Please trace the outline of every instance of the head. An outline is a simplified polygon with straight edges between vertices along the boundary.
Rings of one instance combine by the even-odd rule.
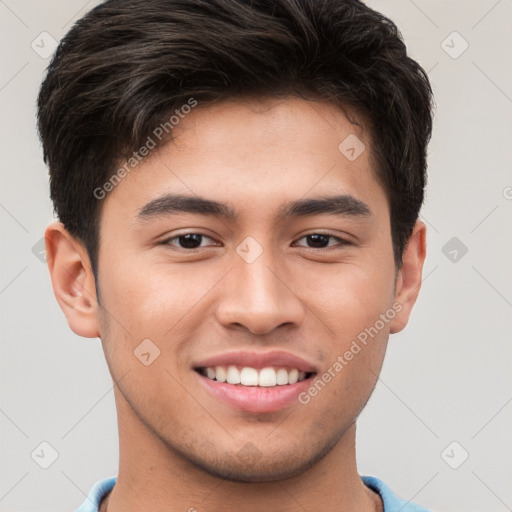
[[[372,392],[381,366],[389,334],[403,329],[418,294],[425,251],[425,226],[418,221],[426,180],[426,148],[431,132],[431,90],[424,70],[408,56],[395,24],[357,0],[260,0],[112,0],[99,5],[74,25],[57,49],[39,94],[39,129],[50,174],[51,195],[59,221],[47,230],[48,259],[55,293],[72,329],[81,336],[101,337],[110,371],[119,384],[118,410],[127,411],[170,450],[210,473],[242,481],[276,479],[300,473],[322,458],[350,429]],[[332,378],[319,390],[274,410],[235,406],[217,399],[204,384],[205,362],[223,354],[243,351],[265,355],[277,349],[305,360],[310,366],[306,390],[328,372]],[[252,438],[257,455],[238,456],[247,439]],[[141,363],[140,352],[150,353],[151,364]],[[344,364],[338,359],[349,350],[354,355]],[[294,421],[283,421],[292,411]]]

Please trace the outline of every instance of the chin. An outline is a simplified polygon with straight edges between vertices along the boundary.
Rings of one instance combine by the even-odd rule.
[[[321,460],[331,449],[333,443],[326,443],[322,448],[310,442],[308,452],[303,447],[299,448],[294,446],[280,452],[274,451],[263,453],[254,445],[249,442],[231,456],[226,454],[216,457],[200,457],[195,454],[187,457],[196,467],[216,478],[221,478],[228,481],[237,482],[256,483],[273,482],[293,478],[306,472]]]

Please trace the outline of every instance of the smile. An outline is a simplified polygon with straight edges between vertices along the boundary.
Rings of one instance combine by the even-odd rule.
[[[242,367],[233,365],[221,366],[203,367],[197,369],[198,373],[207,378],[221,383],[227,383],[233,385],[267,387],[272,387],[290,385],[300,382],[311,376],[312,372],[305,372],[295,368],[273,367],[266,367],[259,370],[255,368],[246,366]]]

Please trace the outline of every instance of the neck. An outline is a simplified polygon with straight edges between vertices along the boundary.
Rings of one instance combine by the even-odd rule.
[[[190,511],[211,512],[222,510],[226,512],[244,511],[253,512],[268,509],[278,512],[306,510],[382,512],[382,503],[380,497],[364,485],[357,471],[355,455],[355,423],[350,427],[326,456],[302,474],[291,478],[270,482],[233,482],[209,474],[169,448],[143,425],[126,403],[115,399],[118,406],[120,455],[117,482],[107,500],[103,500],[101,512],[137,512],[145,510],[160,512]]]

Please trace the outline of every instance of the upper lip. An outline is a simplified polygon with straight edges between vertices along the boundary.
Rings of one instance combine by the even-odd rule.
[[[202,360],[193,365],[194,368],[205,368],[219,366],[227,366],[232,365],[244,367],[251,367],[257,369],[261,369],[267,367],[284,367],[295,368],[306,373],[313,372],[317,372],[315,365],[298,356],[285,351],[275,350],[261,352],[243,350],[224,353],[212,356]]]

